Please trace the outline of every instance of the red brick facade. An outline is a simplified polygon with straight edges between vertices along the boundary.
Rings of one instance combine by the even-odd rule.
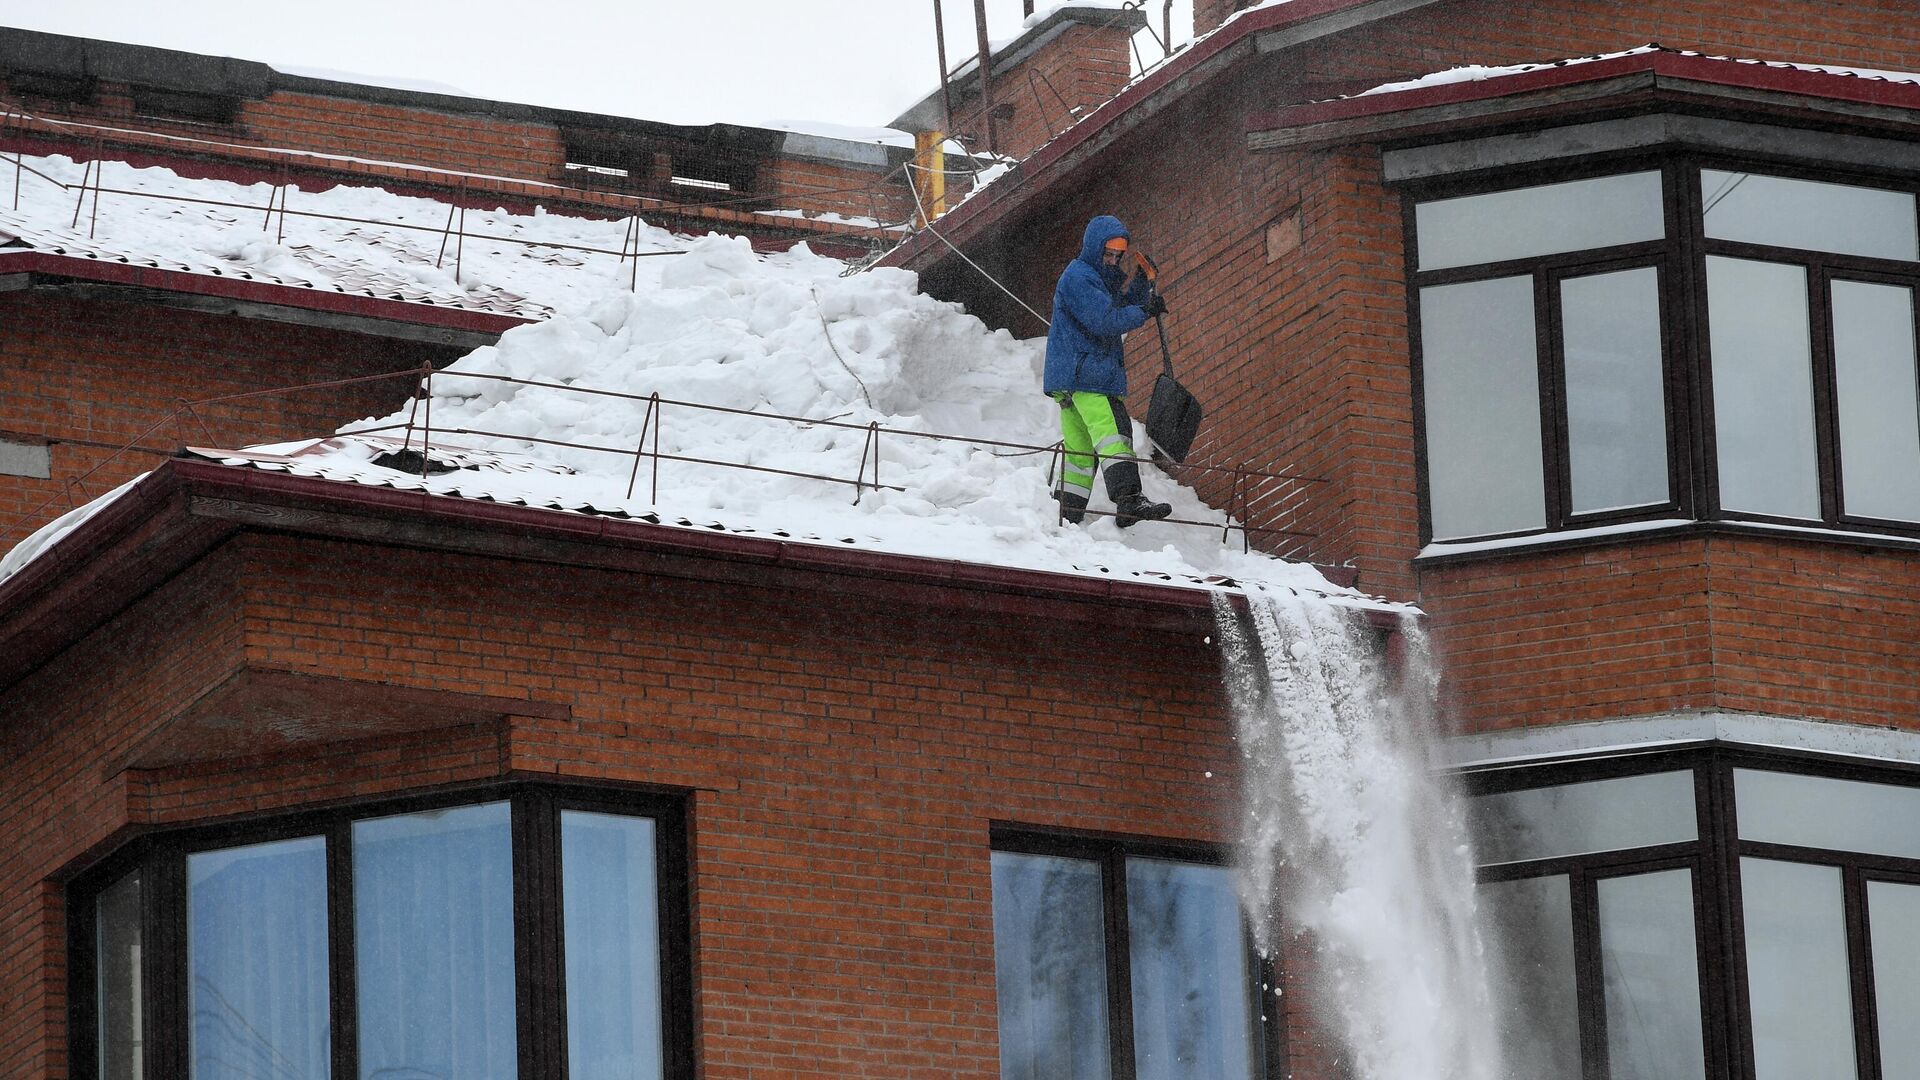
[[[500,555],[439,551],[434,532],[366,524],[358,541],[312,515],[234,531],[212,551],[124,598],[127,603],[0,694],[0,832],[15,838],[0,855],[0,1074],[67,1077],[66,883],[141,831],[509,778],[565,778],[683,793],[690,814],[694,1045],[704,1078],[997,1076],[989,828],[995,824],[1228,843],[1238,762],[1206,614],[1192,608],[1139,625],[1127,606],[1066,597],[1000,607],[956,586],[906,587],[853,573],[822,579],[758,566],[705,576],[681,566],[586,566],[499,540]],[[1457,0],[1274,55],[1253,55],[1067,170],[981,254],[1028,302],[1043,303],[1090,213],[1118,212],[1162,266],[1173,358],[1211,417],[1195,457],[1312,477],[1304,520],[1314,560],[1357,564],[1363,588],[1424,605],[1447,669],[1446,695],[1461,726],[1482,732],[1704,709],[1917,728],[1920,575],[1912,552],[1806,539],[1693,534],[1421,564],[1402,208],[1375,147],[1251,154],[1244,121],[1254,111],[1460,64],[1534,61],[1645,44],[1893,69],[1920,69],[1920,28],[1894,0],[1847,6],[1714,2],[1666,6]],[[55,440],[52,482],[0,480],[0,511],[28,504],[167,413],[176,399],[389,370],[418,363],[422,347],[140,305],[15,293],[0,298],[0,385],[8,386],[0,428]],[[264,757],[195,751],[178,719],[219,687],[274,674],[362,693],[441,694],[487,716],[448,726],[332,733]],[[376,384],[325,400],[265,399],[242,415],[209,413],[212,442],[312,433],[392,406],[406,387]],[[533,178],[554,167],[554,131],[476,121],[482,128],[427,150],[435,166]],[[1301,1080],[1344,1075],[1313,1026],[1310,975],[1283,956],[1287,1066]],[[276,98],[245,115],[269,143],[337,150],[362,136],[302,127],[311,102]],[[1138,413],[1160,362],[1156,337],[1136,334],[1131,352]],[[1041,106],[1016,108],[1011,138],[1042,141]],[[858,178],[787,163],[813,189]],[[1215,26],[1239,5],[1201,0],[1195,20]],[[1094,64],[1077,92],[1097,98],[1114,72]],[[146,749],[178,736],[176,761],[142,764]],[[114,481],[156,460],[148,454],[110,472]],[[1029,316],[1007,314],[1018,335],[1039,332]],[[1098,671],[1077,645],[1098,636]],[[869,213],[850,192],[838,212]]]
[[[34,290],[0,293],[0,410],[0,435],[49,444],[52,476],[46,479],[0,475],[0,545],[10,546],[52,518],[152,467],[179,446],[250,444],[325,434],[356,418],[388,414],[409,398],[415,381],[405,378],[198,406],[175,422],[185,401],[399,371],[451,361],[461,350],[312,327],[290,331],[282,324],[220,316],[132,302],[71,298]]]
[[[0,1073],[65,1076],[62,891],[50,879],[135,830],[511,776],[563,777],[656,785],[691,792],[698,1049],[704,1076],[997,1076],[987,824],[993,822],[1220,841],[1235,798],[1235,761],[1204,611],[1183,632],[1116,629],[1112,610],[1063,604],[1058,619],[1013,619],[952,609],[937,588],[913,602],[768,586],[739,586],[401,550],[369,544],[242,534],[0,697],[10,718],[5,745],[15,764],[0,780],[0,828],[18,839],[0,870],[0,913],[11,975],[0,990]],[[182,705],[245,667],[494,698],[505,715],[491,723],[330,744],[258,758],[112,771]],[[1105,673],[1095,682],[1063,642],[1099,632]],[[1305,1055],[1296,1076],[1318,1075]]]

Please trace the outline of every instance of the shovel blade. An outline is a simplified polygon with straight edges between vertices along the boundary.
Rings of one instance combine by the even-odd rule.
[[[1199,402],[1173,376],[1163,373],[1156,378],[1146,420],[1147,435],[1159,451],[1175,462],[1184,462],[1203,418],[1203,410]]]

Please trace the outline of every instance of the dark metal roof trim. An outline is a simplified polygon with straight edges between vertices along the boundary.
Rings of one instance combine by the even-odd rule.
[[[1512,114],[1528,107],[1568,105],[1642,91],[1669,91],[1760,103],[1759,94],[1774,97],[1768,104],[1789,104],[1792,97],[1826,112],[1903,124],[1920,124],[1920,85],[1910,82],[1839,74],[1774,63],[1725,59],[1664,48],[1488,78],[1302,104],[1258,114],[1248,120],[1248,148],[1258,150],[1333,144],[1342,140],[1372,139],[1426,127]]]

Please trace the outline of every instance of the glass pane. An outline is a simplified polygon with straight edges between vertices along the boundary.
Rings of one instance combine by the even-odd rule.
[[[1603,177],[1422,203],[1415,207],[1419,270],[1431,270],[1656,240],[1665,237],[1661,174],[1649,172]]]
[[[143,1075],[144,1004],[141,979],[142,970],[141,880],[134,872],[103,891],[95,901],[96,959],[95,987],[98,1012],[98,1076],[103,1080],[139,1080]]]
[[[1920,520],[1920,390],[1916,389],[1913,293],[1911,288],[1835,280],[1832,291],[1843,504],[1848,514],[1906,521]]]
[[[1572,919],[1569,879],[1563,875],[1481,884],[1477,892],[1485,937],[1509,1076],[1576,1077],[1581,1073]]]
[[[1226,868],[1147,859],[1127,860],[1127,895],[1136,1067],[1138,1080],[1230,1080],[1255,1076],[1254,984],[1232,871]]]
[[[1915,260],[1920,234],[1916,229],[1915,199],[1911,194],[1854,186],[1703,169],[1701,177],[1706,236],[1765,245],[1902,260]]]
[[[1813,848],[1821,848],[1920,859],[1920,789],[1789,773],[1742,769],[1734,771],[1738,829],[1742,839]]]
[[[1573,513],[1581,513],[1667,502],[1669,495],[1658,271],[1650,267],[1564,280],[1561,287],[1572,504]]]
[[[1920,1080],[1920,887],[1889,882],[1873,881],[1866,883],[1882,1072],[1882,1080]]]
[[[1741,859],[1743,913],[1757,1080],[1805,1080],[1810,1077],[1853,1077],[1856,1072],[1851,1001],[1840,872],[1836,868],[1750,858]]]
[[[1609,1075],[1616,1080],[1674,1080],[1704,1076],[1704,1053],[1691,873],[1684,868],[1647,874],[1601,879],[1597,883],[1602,976],[1606,1011]]]
[[[1724,509],[1787,517],[1818,518],[1820,513],[1814,431],[1806,271],[1799,267],[1709,256],[1707,264],[1714,417],[1721,505]]]
[[[1421,289],[1420,309],[1425,430],[1433,535],[1438,539],[1538,529],[1545,527],[1537,357],[1532,278],[1518,277]]]
[[[1110,1073],[1101,871],[1092,861],[995,851],[992,855],[993,910],[1002,1080],[1104,1080]]]
[[[1693,775],[1690,771],[1675,771],[1484,795],[1470,800],[1469,810],[1482,865],[1566,856],[1690,841],[1697,839]]]
[[[646,818],[568,811],[561,814],[562,876],[569,1075],[576,1080],[658,1080],[663,1070],[658,898],[654,822]]]
[[[325,838],[308,837],[192,854],[187,857],[190,1075],[199,1080],[251,1080],[261,1076],[326,1077],[331,1067]]]
[[[509,1080],[516,1075],[515,981],[509,805],[504,802],[354,822],[352,830],[360,1061],[361,1080],[435,1076],[480,1080]]]

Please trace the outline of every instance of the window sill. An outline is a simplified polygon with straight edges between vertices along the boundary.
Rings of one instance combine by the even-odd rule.
[[[1775,523],[1735,521],[1705,521],[1669,518],[1485,540],[1452,541],[1429,543],[1414,557],[1415,566],[1433,566],[1498,557],[1519,552],[1530,553],[1699,534],[1750,536],[1800,539],[1858,547],[1920,552],[1920,539],[1877,533]]]

